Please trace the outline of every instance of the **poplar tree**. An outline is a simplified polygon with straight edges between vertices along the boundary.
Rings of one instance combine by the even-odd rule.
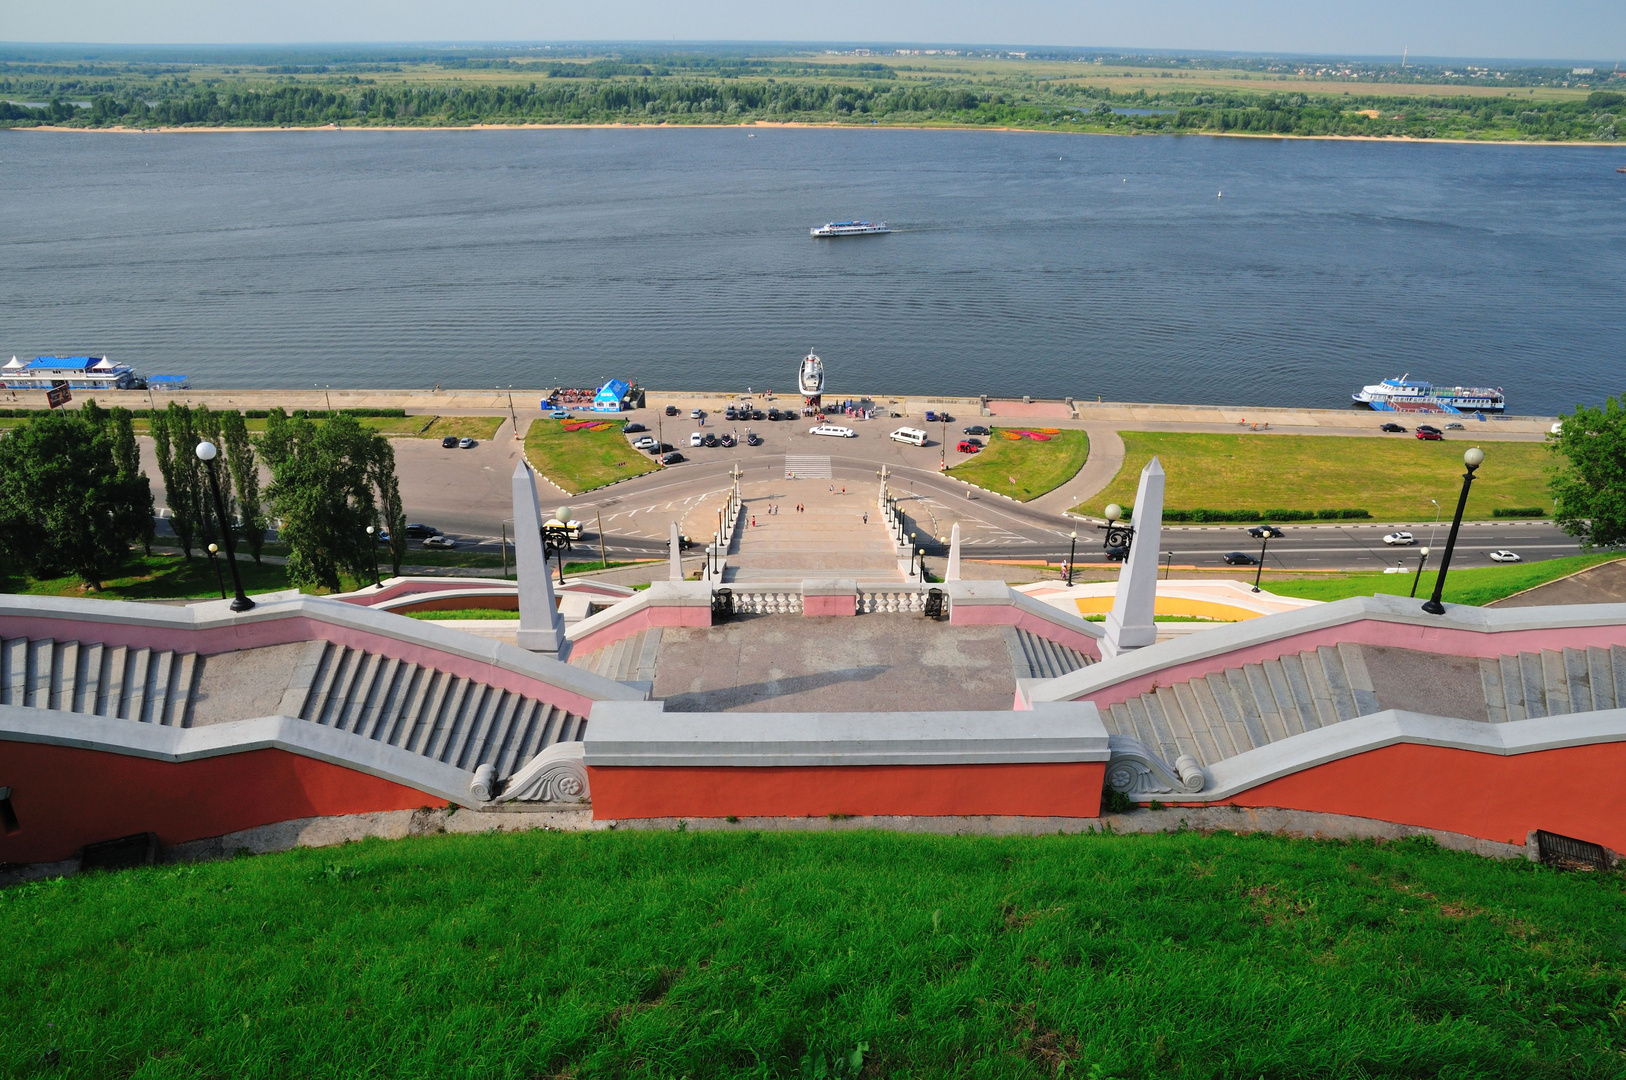
[[[265,538],[266,524],[260,491],[258,460],[241,413],[233,410],[220,413],[220,432],[231,481],[236,493],[237,514],[240,522],[241,536],[256,564],[260,563]]]

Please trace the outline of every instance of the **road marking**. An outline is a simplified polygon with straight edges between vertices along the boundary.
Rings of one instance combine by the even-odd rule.
[[[785,459],[785,470],[784,475],[786,479],[832,479],[831,458],[827,455],[796,455],[786,454]]]

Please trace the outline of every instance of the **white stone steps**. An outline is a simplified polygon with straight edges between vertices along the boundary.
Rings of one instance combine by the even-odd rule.
[[[1569,648],[1518,653],[1480,659],[1479,666],[1488,718],[1493,724],[1626,706],[1626,647],[1617,645],[1609,647]]]

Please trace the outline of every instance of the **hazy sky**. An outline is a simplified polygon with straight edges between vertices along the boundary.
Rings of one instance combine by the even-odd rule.
[[[1387,55],[1409,47],[1414,56],[1611,59],[1626,56],[1626,0],[1138,0],[983,0],[819,0],[813,3],[765,3],[760,0],[568,0],[134,0],[79,0],[73,3],[0,0],[0,40],[123,43],[650,40],[827,41],[927,42]]]

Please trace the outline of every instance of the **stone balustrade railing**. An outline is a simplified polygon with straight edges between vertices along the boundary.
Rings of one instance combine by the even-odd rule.
[[[903,613],[924,612],[926,597],[925,590],[909,585],[875,585],[859,584],[856,610],[860,613]]]
[[[738,614],[800,614],[803,610],[803,596],[801,582],[791,583],[733,583],[728,586],[733,592],[734,611]]]

